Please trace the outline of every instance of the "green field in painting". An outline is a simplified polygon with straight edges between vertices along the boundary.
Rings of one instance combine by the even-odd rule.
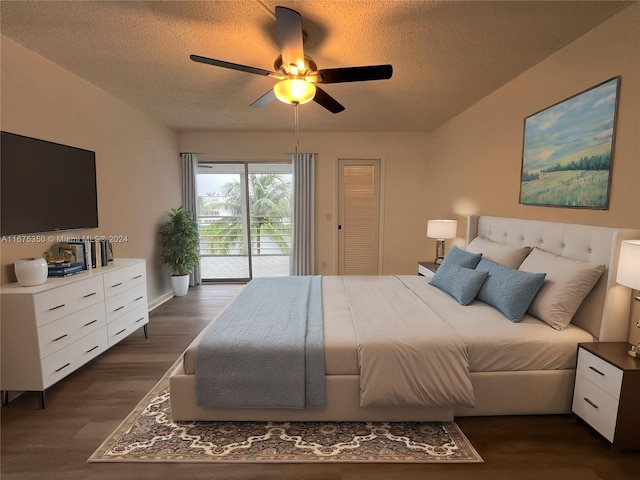
[[[574,170],[568,171],[551,172],[539,179],[521,183],[521,204],[538,205],[583,207],[606,208],[607,204],[608,176],[608,170]]]

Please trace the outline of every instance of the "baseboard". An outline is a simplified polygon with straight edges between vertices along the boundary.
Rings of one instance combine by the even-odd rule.
[[[167,292],[159,297],[148,303],[148,308],[149,312],[150,312],[161,305],[169,300],[174,297],[173,291],[169,291],[171,292]]]

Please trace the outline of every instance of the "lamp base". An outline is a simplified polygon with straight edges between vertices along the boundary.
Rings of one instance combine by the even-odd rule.
[[[444,258],[444,240],[442,239],[437,239],[436,244],[436,253],[435,264],[439,265],[443,263],[442,262]]]

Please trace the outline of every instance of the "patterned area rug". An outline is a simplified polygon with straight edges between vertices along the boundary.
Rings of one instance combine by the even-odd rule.
[[[482,463],[481,458],[456,424],[452,422],[199,422],[175,422],[171,419],[169,398],[168,379],[166,374],[120,425],[90,457],[87,462],[253,462],[289,463],[304,462],[391,462],[414,463]]]

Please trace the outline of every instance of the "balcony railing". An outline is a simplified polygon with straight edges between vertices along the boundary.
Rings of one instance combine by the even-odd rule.
[[[242,217],[238,216],[218,215],[200,216],[198,220],[200,239],[200,253],[201,257],[212,256],[246,256],[248,239],[244,232],[244,222]],[[268,217],[268,225],[264,224],[258,229],[260,218],[252,216],[250,220],[251,226],[251,252],[253,256],[281,255],[286,256],[290,254],[292,231],[291,218],[283,216]]]

